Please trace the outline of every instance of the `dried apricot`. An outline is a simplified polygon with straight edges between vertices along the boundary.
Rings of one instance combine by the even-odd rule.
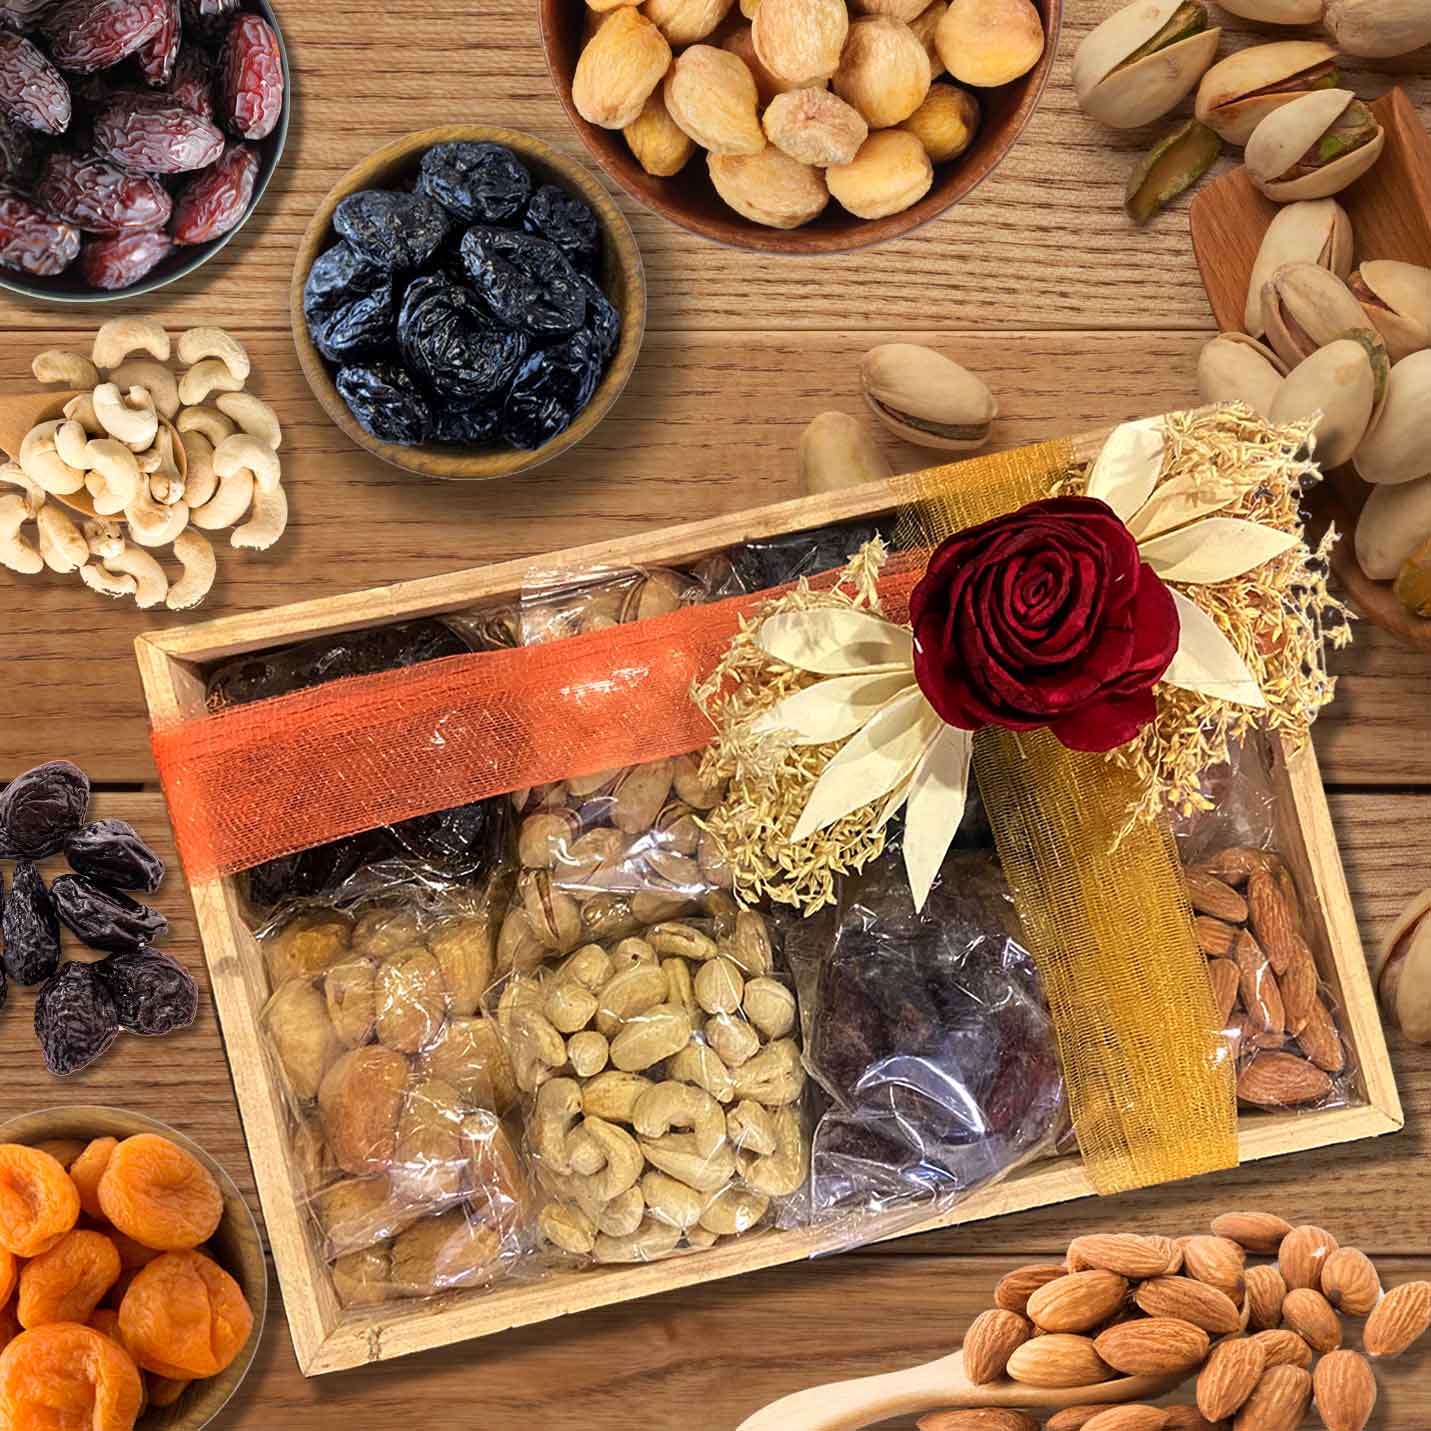
[[[60,1162],[44,1151],[16,1144],[4,1144],[0,1146],[0,1245],[17,1257],[30,1258],[47,1251],[75,1226],[80,1210],[79,1193]]]
[[[111,1137],[103,1137],[92,1140],[69,1166],[69,1172],[79,1192],[81,1208],[87,1216],[98,1219],[105,1218],[98,1200],[98,1184],[118,1143],[118,1139]]]
[[[20,1265],[14,1255],[4,1248],[0,1248],[0,1306],[7,1305],[14,1291],[18,1280]]]
[[[131,1431],[142,1407],[144,1390],[138,1369],[124,1348],[91,1327],[61,1322],[22,1332],[0,1354],[0,1425],[20,1431]]]
[[[91,1315],[87,1324],[105,1336],[114,1341],[119,1342],[118,1315],[116,1308],[102,1307],[96,1309]]]
[[[65,1236],[53,1249],[26,1263],[20,1273],[18,1311],[20,1323],[28,1329],[49,1323],[86,1322],[121,1274],[120,1257],[112,1242],[101,1233],[76,1229]]]
[[[102,1229],[114,1244],[119,1254],[122,1269],[127,1272],[138,1270],[160,1255],[159,1250],[144,1245],[106,1224]]]
[[[10,1302],[0,1307],[0,1351],[12,1340],[19,1335],[21,1330],[16,1313],[14,1302]]]
[[[217,1375],[232,1363],[247,1341],[253,1325],[252,1313],[237,1282],[218,1264],[194,1251],[168,1252],[137,1273],[119,1310],[119,1323],[123,1341],[144,1369],[175,1380]]]
[[[148,1247],[169,1251],[192,1248],[207,1240],[217,1228],[223,1215],[223,1197],[211,1173],[191,1155],[167,1139],[151,1134],[140,1134],[122,1141],[112,1154],[99,1185],[99,1200],[105,1216],[121,1232]]]
[[[166,1407],[175,1404],[191,1382],[187,1379],[174,1379],[147,1372],[145,1379],[148,1392],[149,1404],[154,1407]]]

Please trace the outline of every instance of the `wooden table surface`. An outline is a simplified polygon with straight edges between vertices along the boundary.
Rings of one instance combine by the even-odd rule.
[[[856,364],[863,349],[894,336],[935,343],[985,376],[1001,401],[997,443],[1009,446],[1194,402],[1196,353],[1212,323],[1190,252],[1185,202],[1138,232],[1119,206],[1125,173],[1149,135],[1111,135],[1083,119],[1072,102],[1068,61],[1081,34],[1115,8],[1117,0],[1074,0],[1044,105],[1000,170],[960,209],[909,238],[871,252],[821,261],[781,261],[705,245],[625,202],[648,266],[651,325],[632,385],[591,441],[533,476],[497,486],[424,483],[366,459],[326,421],[300,377],[287,324],[290,266],[305,220],[332,182],[370,150],[409,131],[461,118],[527,129],[580,157],[547,80],[532,7],[391,0],[358,11],[329,2],[279,6],[297,84],[289,150],[262,210],[200,275],[124,311],[149,312],[175,328],[203,321],[233,327],[254,355],[254,388],[280,410],[293,521],[285,542],[268,554],[221,552],[220,580],[203,614],[234,614],[710,515],[795,495],[795,444],[802,424],[827,407],[859,412]],[[1104,1202],[1072,1204],[740,1279],[317,1381],[299,1376],[276,1300],[256,1369],[220,1424],[226,1431],[387,1430],[397,1421],[504,1431],[625,1431],[632,1427],[730,1427],[767,1400],[815,1380],[881,1371],[951,1350],[1003,1270],[1059,1252],[1072,1235],[1098,1228],[1196,1232],[1214,1212],[1245,1203],[1324,1224],[1380,1259],[1387,1282],[1431,1275],[1431,1211],[1421,1191],[1431,1132],[1431,1054],[1392,1038],[1409,1125],[1401,1137],[1321,1152]],[[74,758],[101,784],[100,812],[129,819],[171,852],[130,645],[134,636],[178,619],[106,603],[71,578],[0,573],[0,780],[50,756]],[[1431,662],[1366,629],[1338,661],[1340,697],[1316,737],[1365,941],[1373,949],[1402,902],[1427,881],[1426,787],[1431,785]],[[43,1072],[30,1029],[30,996],[13,994],[0,1022],[0,1118],[53,1103],[107,1101],[174,1121],[211,1150],[252,1196],[252,1180],[211,1006],[188,1034],[149,1045],[127,1038],[93,1070],[60,1084]],[[70,337],[81,347],[106,311],[0,304],[0,385],[25,390],[32,353]],[[1431,1408],[1425,1357],[1388,1369],[1374,1426],[1424,1425]],[[1431,51],[1353,79],[1370,96],[1399,74],[1431,121]],[[188,896],[176,874],[159,899],[175,926],[169,950],[201,972]],[[916,449],[889,445],[897,470],[921,465]]]

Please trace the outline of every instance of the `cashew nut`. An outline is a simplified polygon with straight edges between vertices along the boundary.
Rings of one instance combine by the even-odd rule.
[[[640,1140],[640,1146],[651,1164],[698,1191],[713,1192],[725,1186],[735,1172],[735,1155],[727,1141],[710,1154],[703,1153],[697,1148],[694,1134],[669,1134],[661,1138]]]
[[[93,398],[95,413],[105,431],[137,453],[150,447],[154,442],[158,427],[158,417],[151,397],[143,388],[132,387],[125,396],[115,383],[104,383],[95,388]]]
[[[699,1013],[690,967],[684,959],[670,958],[662,961],[661,967],[667,978],[667,993],[665,1001],[683,1007],[694,1021]]]
[[[188,507],[182,501],[168,507],[154,500],[147,479],[141,478],[141,487],[136,499],[123,509],[133,540],[142,547],[161,547],[173,543],[188,525],[190,516]]]
[[[734,1097],[734,1083],[731,1071],[713,1049],[703,1042],[693,1040],[668,1062],[667,1070],[671,1077],[703,1089],[720,1103],[730,1103]]]
[[[254,487],[253,473],[242,468],[231,476],[220,479],[217,490],[210,500],[192,512],[193,525],[205,530],[218,530],[235,525],[249,509],[253,499]]]
[[[698,1151],[705,1155],[715,1152],[726,1139],[726,1118],[717,1101],[707,1092],[690,1084],[668,1080],[643,1093],[635,1104],[632,1122],[637,1133],[644,1137],[663,1137],[675,1127],[692,1129]]]
[[[787,1105],[774,1111],[777,1148],[773,1154],[762,1156],[749,1153],[740,1154],[738,1160],[742,1179],[752,1191],[774,1197],[783,1197],[794,1193],[805,1181],[808,1163],[808,1142],[797,1111]]]
[[[640,1185],[634,1185],[599,1209],[596,1215],[596,1224],[600,1232],[613,1237],[628,1236],[639,1228],[645,1214],[645,1201]]]
[[[611,959],[599,944],[588,944],[574,951],[559,968],[560,977],[573,980],[593,992],[599,991],[612,975]]]
[[[243,432],[254,436],[275,450],[280,449],[282,438],[281,426],[273,408],[253,393],[222,393],[215,401],[219,410],[234,421]]]
[[[198,432],[207,437],[211,445],[216,446],[224,439],[237,431],[236,425],[214,407],[198,405],[183,408],[176,421],[176,426],[180,433]]]
[[[792,1103],[799,1098],[805,1083],[805,1075],[797,1045],[791,1039],[780,1039],[769,1044],[756,1055],[736,1069],[733,1076],[736,1092],[740,1098],[751,1098],[769,1107]]]
[[[579,1127],[570,1134],[567,1142],[568,1158],[572,1172],[580,1176],[594,1175],[604,1168],[607,1162],[605,1149],[586,1127]]]
[[[569,1136],[582,1114],[582,1089],[574,1079],[554,1078],[544,1084],[537,1093],[531,1129],[532,1147],[538,1159],[553,1172],[564,1175],[571,1172]]]
[[[0,483],[10,484],[20,488],[25,494],[28,512],[31,517],[45,504],[47,494],[44,488],[30,476],[16,462],[7,462],[0,466]]]
[[[623,1237],[600,1235],[594,1240],[593,1255],[598,1263],[634,1263],[652,1261],[667,1256],[676,1249],[681,1237],[680,1229],[668,1223],[647,1218],[635,1232]]]
[[[146,358],[129,360],[109,371],[108,380],[123,389],[139,386],[149,393],[159,414],[165,418],[172,420],[180,410],[178,382],[171,370],[161,362]]]
[[[178,338],[176,351],[179,362],[190,368],[207,359],[216,359],[221,361],[240,389],[252,370],[249,356],[241,343],[225,330],[215,327],[198,327],[186,331]]]
[[[31,515],[27,498],[19,493],[0,496],[0,563],[12,570],[25,575],[37,574],[44,569],[45,564],[38,549],[21,536],[21,528]]]
[[[148,479],[149,490],[154,502],[164,506],[172,506],[182,501],[186,490],[184,480],[178,477],[155,474]]]
[[[706,1198],[687,1185],[659,1171],[648,1171],[641,1179],[640,1188],[646,1205],[654,1217],[683,1230],[697,1224],[704,1210]]]
[[[611,1042],[610,1057],[614,1067],[623,1071],[640,1072],[676,1053],[689,1042],[692,1031],[692,1019],[682,1007],[668,1004],[658,1004],[629,1019]],[[665,984],[658,967],[656,971]]]
[[[46,566],[58,573],[67,573],[77,570],[87,562],[90,554],[87,543],[79,528],[62,507],[51,504],[41,509],[37,515],[40,554]]]
[[[787,1035],[794,1027],[797,1009],[795,997],[791,990],[776,979],[761,977],[750,980],[745,986],[743,1008],[747,1017],[767,1038],[776,1039]]]
[[[628,1123],[632,1120],[635,1103],[644,1092],[654,1086],[653,1082],[637,1074],[615,1070],[607,1070],[588,1082],[582,1090],[582,1107],[585,1115],[603,1118],[608,1121]]]
[[[278,487],[281,475],[280,464],[274,449],[248,433],[237,433],[222,440],[215,448],[213,456],[214,469],[221,478],[230,475],[243,467],[252,472],[260,491],[270,492]]]
[[[211,500],[218,486],[218,477],[213,469],[212,460],[213,446],[203,433],[196,430],[179,434],[187,459],[187,476],[183,500],[195,511]]]
[[[242,389],[243,381],[235,378],[225,362],[218,358],[206,358],[189,368],[179,380],[179,394],[181,402],[187,406],[201,404],[214,391],[233,392]]]
[[[92,471],[84,483],[93,500],[96,513],[102,516],[113,516],[123,511],[140,497],[141,487],[146,484],[134,453],[122,442],[114,438],[90,439],[87,448]]]
[[[84,523],[82,529],[90,554],[99,558],[103,561],[115,556],[123,549],[124,539],[122,529],[119,524],[101,519],[91,519]]]
[[[127,544],[118,556],[109,559],[105,564],[109,570],[132,576],[136,582],[135,600],[138,607],[145,609],[164,602],[169,586],[168,579],[158,561],[146,551],[136,546]]]
[[[174,541],[174,553],[182,568],[182,576],[171,586],[165,602],[169,609],[176,611],[189,609],[199,604],[211,590],[216,576],[216,560],[212,545],[198,532],[186,529]]]
[[[574,1033],[567,1041],[568,1060],[579,1077],[592,1078],[606,1067],[609,1055],[609,1045],[607,1039],[594,1029]]]
[[[546,1016],[557,1029],[565,1034],[573,1034],[585,1028],[596,1011],[597,999],[591,991],[574,980],[561,979],[554,982],[547,995],[545,1005]]]
[[[76,493],[84,484],[84,472],[64,462],[55,449],[55,435],[61,424],[56,420],[34,426],[22,440],[18,459],[23,471],[49,494],[62,496]]]
[[[96,334],[92,349],[93,362],[98,368],[107,370],[116,366],[132,352],[143,350],[162,363],[168,361],[171,352],[170,339],[161,325],[153,320],[130,316],[114,319],[102,325]]]
[[[234,547],[255,550],[266,550],[275,544],[287,529],[288,513],[286,493],[280,485],[271,491],[255,490],[250,520],[232,532],[231,543]]]
[[[65,418],[78,422],[89,437],[99,437],[104,435],[104,430],[100,423],[94,410],[92,392],[84,392],[69,400],[64,406],[63,410]]]
[[[700,1218],[700,1226],[710,1232],[720,1235],[737,1235],[747,1231],[761,1220],[769,1206],[769,1198],[732,1185],[723,1190],[708,1202]]]
[[[655,960],[636,964],[618,973],[601,989],[596,1014],[596,1028],[609,1038],[615,1037],[624,1022],[668,1000],[668,984],[666,974]]]
[[[94,364],[81,354],[61,349],[50,349],[38,353],[32,362],[32,373],[39,382],[60,384],[70,388],[91,389],[100,382],[100,375]]]
[[[91,469],[94,465],[89,453],[89,436],[84,428],[78,421],[68,419],[60,423],[54,434],[55,449],[63,461],[72,467],[85,470]]]
[[[103,566],[90,563],[80,568],[80,576],[84,583],[94,591],[112,598],[120,598],[134,594],[137,589],[137,583],[134,577],[129,575],[116,575]]]
[[[737,1150],[768,1156],[776,1151],[778,1141],[775,1123],[771,1112],[763,1106],[751,1100],[742,1100],[727,1116],[727,1131]]]
[[[754,1027],[743,1019],[724,1013],[719,1013],[708,1018],[703,1028],[704,1037],[726,1066],[732,1069],[738,1069],[757,1054],[760,1048],[759,1036]]]
[[[568,1252],[580,1255],[589,1254],[593,1249],[596,1238],[596,1224],[583,1210],[569,1204],[550,1202],[543,1207],[538,1217],[539,1228],[548,1241]]]
[[[732,1013],[739,1009],[744,993],[744,979],[734,963],[723,956],[719,955],[701,965],[694,979],[694,987],[697,999],[703,1009],[709,1014]]]
[[[586,1117],[579,1131],[597,1143],[605,1158],[605,1165],[597,1172],[583,1181],[591,1199],[605,1204],[637,1184],[644,1165],[641,1148],[633,1137],[618,1125],[598,1118]]]

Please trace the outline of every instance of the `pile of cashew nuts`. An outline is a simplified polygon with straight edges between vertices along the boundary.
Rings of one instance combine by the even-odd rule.
[[[0,495],[0,562],[21,574],[77,572],[88,587],[112,598],[132,596],[141,609],[163,604],[175,612],[197,606],[210,591],[217,573],[214,547],[204,533],[230,529],[234,548],[266,551],[283,535],[289,517],[278,455],[282,431],[272,407],[244,389],[252,366],[244,346],[222,328],[196,326],[175,340],[153,320],[125,316],[100,327],[90,357],[57,348],[41,352],[31,365],[36,380],[81,391],[64,406],[62,418],[33,426],[20,445],[17,462],[0,467],[0,482],[21,490]],[[171,545],[181,573],[172,583],[154,551]],[[93,518],[65,508],[92,505]],[[175,442],[182,445],[186,472],[176,460]],[[24,529],[30,520],[37,526],[34,543]],[[171,349],[183,373],[170,370]],[[65,501],[86,494],[88,503]]]

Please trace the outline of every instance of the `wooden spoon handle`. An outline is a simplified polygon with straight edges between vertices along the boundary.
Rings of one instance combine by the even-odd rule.
[[[827,1384],[793,1393],[763,1408],[743,1422],[737,1431],[856,1431],[895,1416],[967,1404],[968,1384],[962,1373],[962,1358],[957,1354],[927,1364],[897,1372]]]

